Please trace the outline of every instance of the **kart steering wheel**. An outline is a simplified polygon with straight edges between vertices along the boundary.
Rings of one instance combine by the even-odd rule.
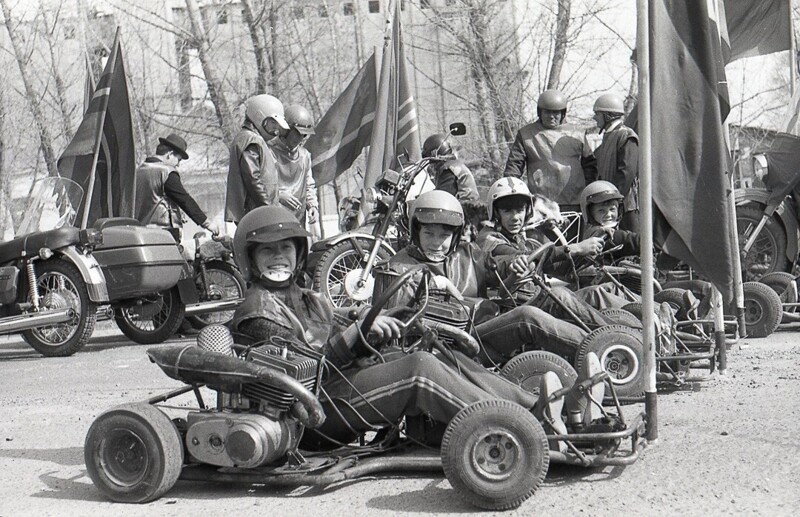
[[[536,250],[527,256],[527,263],[537,261],[536,266],[533,271],[522,276],[518,276],[513,273],[509,275],[503,280],[503,284],[507,287],[509,294],[512,294],[521,288],[524,284],[535,276],[541,278],[543,271],[543,267],[554,250],[555,243],[549,242],[541,246]]]
[[[360,326],[361,332],[365,337],[368,334],[376,318],[394,295],[416,274],[420,271],[423,271],[423,275],[430,275],[430,272],[426,266],[420,265],[404,272],[389,285],[380,295],[375,301]],[[407,326],[414,322],[414,317],[405,324]],[[426,281],[420,283],[420,286],[427,284],[427,279],[423,279]]]

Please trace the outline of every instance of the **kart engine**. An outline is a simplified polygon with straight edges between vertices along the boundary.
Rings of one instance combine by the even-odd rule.
[[[428,304],[427,310],[422,318],[422,322],[431,321],[448,324],[461,330],[466,330],[470,320],[470,314],[463,304],[448,294],[441,294],[436,291],[432,291]],[[451,346],[453,339],[445,336],[440,336],[440,338],[445,345]]]
[[[198,461],[216,466],[250,468],[267,465],[280,459],[296,448],[302,435],[303,425],[293,415],[293,406],[298,403],[293,395],[278,387],[264,383],[247,383],[242,385],[241,395],[223,393],[220,398],[226,401],[225,407],[220,411],[193,412],[188,415],[186,440],[188,452]],[[266,345],[251,350],[245,359],[261,366],[273,368],[300,382],[315,394],[319,360],[275,346]]]

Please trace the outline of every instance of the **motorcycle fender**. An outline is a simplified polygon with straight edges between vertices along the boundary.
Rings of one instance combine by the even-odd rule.
[[[798,225],[797,212],[793,205],[785,202],[778,207],[777,213],[783,225],[787,235],[786,255],[792,265],[796,263],[798,255],[798,239],[800,239],[800,226]]]
[[[762,205],[762,208],[766,207],[770,193],[764,189],[746,188],[748,189],[736,189],[734,192],[735,205],[739,206],[751,203]]]
[[[73,246],[66,247],[55,250],[64,257],[63,258],[76,266],[87,285],[88,295],[91,301],[97,303],[108,303],[109,299],[106,282],[101,267],[92,254],[84,254],[80,252]]]
[[[354,238],[366,240],[372,243],[375,239],[374,235],[362,233],[343,233],[322,241],[318,241],[312,245],[311,251],[317,251],[327,249],[334,246],[340,242]],[[382,241],[381,246],[388,252],[393,255],[397,253],[395,251],[386,241]]]

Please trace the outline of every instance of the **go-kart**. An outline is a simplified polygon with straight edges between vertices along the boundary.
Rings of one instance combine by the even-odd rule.
[[[154,500],[166,493],[179,479],[254,483],[282,486],[324,485],[381,472],[442,470],[456,491],[469,502],[484,509],[514,509],[535,492],[553,461],[586,466],[628,465],[636,460],[643,445],[644,414],[626,422],[619,405],[615,415],[602,408],[598,387],[615,391],[594,357],[592,361],[598,372],[571,388],[561,388],[554,373],[531,373],[519,365],[511,379],[524,387],[540,385],[539,402],[534,412],[505,400],[485,400],[462,409],[451,421],[428,425],[417,417],[398,422],[387,421],[384,427],[331,450],[302,448],[304,431],[316,428],[325,420],[326,409],[320,402],[323,374],[332,364],[287,339],[274,336],[268,342],[245,345],[236,342],[226,328],[212,325],[202,330],[196,345],[172,345],[148,349],[148,356],[169,376],[187,385],[141,403],[120,405],[98,416],[87,434],[84,453],[88,473],[95,485],[114,502],[142,503]],[[428,287],[419,288],[413,304],[402,311],[405,334],[400,347],[406,354],[428,349],[437,354],[452,354],[454,350],[475,354],[478,345],[466,332],[445,323],[424,322],[429,300]],[[398,277],[378,299],[359,327],[364,336],[379,312],[417,270],[411,270]],[[568,418],[566,427],[561,417],[565,399],[570,393],[586,394],[585,418]],[[196,396],[198,409],[170,408],[158,405],[192,390]],[[206,407],[199,388],[203,385],[217,392],[216,407]],[[167,416],[174,409],[181,409],[182,416]],[[430,430],[445,427],[441,435]],[[630,447],[621,446],[629,439]]]

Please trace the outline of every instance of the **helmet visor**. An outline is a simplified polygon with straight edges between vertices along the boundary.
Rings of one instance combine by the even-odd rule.
[[[424,224],[439,224],[456,227],[461,227],[464,223],[464,219],[463,214],[449,210],[438,208],[419,208],[414,211],[414,218]]]
[[[308,232],[298,225],[290,225],[279,223],[257,229],[247,233],[246,238],[246,242],[253,243],[272,243],[291,238],[306,238],[311,236]]]
[[[609,200],[621,200],[625,197],[618,192],[604,191],[587,197],[587,204],[593,204],[602,203]]]

